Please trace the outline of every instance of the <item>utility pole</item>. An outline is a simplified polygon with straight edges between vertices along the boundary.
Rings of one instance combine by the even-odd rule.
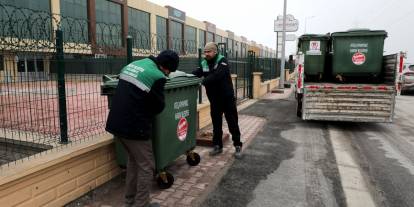
[[[280,74],[279,87],[280,89],[284,89],[284,82],[285,76],[284,72],[285,64],[285,47],[286,29],[286,14],[287,0],[284,0],[283,20],[283,24],[282,39],[282,44],[281,65]]]
[[[278,44],[279,44],[278,40],[278,36],[279,32],[276,32],[276,65],[275,63],[276,69],[275,68],[276,73],[278,69],[279,71],[278,64]]]

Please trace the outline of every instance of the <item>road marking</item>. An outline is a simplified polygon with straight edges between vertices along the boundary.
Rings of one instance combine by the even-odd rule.
[[[350,207],[374,207],[376,206],[373,198],[364,180],[363,176],[362,171],[359,165],[352,156],[352,152],[353,150],[350,144],[347,136],[346,136],[337,129],[335,127],[329,126],[329,132],[332,145],[338,167],[339,172],[341,179],[342,186],[345,194],[347,206]]]

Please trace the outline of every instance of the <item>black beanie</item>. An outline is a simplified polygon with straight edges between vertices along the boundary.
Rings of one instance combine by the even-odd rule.
[[[171,50],[163,50],[156,58],[156,60],[159,65],[164,67],[168,69],[171,72],[173,72],[177,70],[179,63],[179,57],[177,53]]]

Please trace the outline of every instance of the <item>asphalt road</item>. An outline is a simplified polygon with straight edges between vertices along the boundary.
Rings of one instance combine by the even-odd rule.
[[[255,207],[300,206],[323,207],[347,206],[344,192],[342,186],[335,157],[332,150],[331,141],[329,130],[335,130],[352,148],[349,156],[353,157],[360,170],[363,177],[363,182],[376,206],[397,207],[414,207],[414,96],[398,96],[395,111],[394,122],[390,124],[378,123],[320,122],[305,122],[295,117],[295,102],[293,98],[285,100],[262,100],[241,112],[243,114],[265,117],[267,122],[263,129],[249,147],[244,150],[244,159],[235,161],[213,192],[209,194],[202,206],[240,206]]]
[[[414,207],[414,109],[414,96],[398,96],[395,111],[395,118],[393,124],[353,124],[343,128],[343,130],[348,132],[352,145],[356,150],[356,155],[371,187],[377,206],[402,207]]]
[[[239,113],[267,118],[267,123],[248,148],[244,149],[244,156],[242,160],[236,160],[223,177],[214,191],[209,194],[207,198],[201,206],[231,207],[244,206],[252,207],[281,206],[286,207],[293,206],[326,207],[346,206],[345,199],[329,137],[328,124],[323,122],[305,122],[295,117],[295,101],[293,97],[285,100],[281,99],[275,100],[262,100]]]

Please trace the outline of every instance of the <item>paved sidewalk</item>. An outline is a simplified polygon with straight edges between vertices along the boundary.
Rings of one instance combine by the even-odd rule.
[[[223,154],[211,158],[207,153],[212,149],[208,147],[197,146],[195,150],[201,157],[200,165],[192,167],[187,164],[185,156],[182,156],[172,163],[167,170],[173,175],[175,180],[171,188],[163,190],[159,189],[155,182],[151,191],[151,198],[153,202],[159,202],[161,206],[176,207],[183,207],[196,206],[203,201],[205,197],[215,186],[226,172],[227,167],[235,160],[233,156],[234,149],[231,139],[228,142],[224,143]],[[67,206],[86,206],[101,207],[122,206],[124,192],[125,174],[124,173],[109,182],[71,203]],[[259,117],[243,115],[239,115],[239,124],[242,136],[241,138],[245,149],[265,124],[265,119]],[[239,111],[255,103],[257,100],[249,100],[238,106]],[[223,131],[228,133],[227,123],[223,122]],[[212,130],[212,126],[210,125],[201,130]]]

